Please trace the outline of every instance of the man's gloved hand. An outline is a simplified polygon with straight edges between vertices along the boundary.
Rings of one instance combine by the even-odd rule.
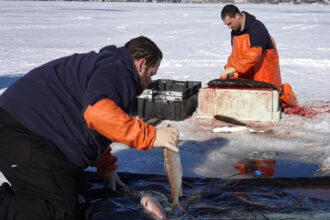
[[[179,150],[176,145],[176,144],[178,137],[179,134],[177,129],[173,127],[164,127],[166,128],[162,128],[156,129],[156,137],[154,143],[153,142],[153,147],[166,147],[176,152],[179,152]]]
[[[228,68],[224,70],[223,71],[220,76],[220,79],[227,79],[228,77],[228,75],[234,74],[236,72],[235,68],[231,67]]]
[[[128,188],[121,180],[118,175],[115,171],[109,171],[104,174],[104,176],[105,182],[110,184],[110,188],[112,191],[116,191],[116,185],[122,186],[123,187]]]

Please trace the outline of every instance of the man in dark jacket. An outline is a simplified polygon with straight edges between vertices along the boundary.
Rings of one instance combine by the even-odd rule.
[[[15,82],[0,97],[0,170],[11,184],[10,188],[8,184],[2,185],[0,193],[0,219],[10,220],[15,219],[77,219],[77,197],[76,186],[79,173],[82,169],[95,164],[103,152],[110,152],[105,150],[111,142],[120,142],[132,148],[149,150],[153,147],[166,147],[177,152],[176,142],[178,135],[177,129],[172,127],[157,129],[135,118],[128,115],[137,95],[146,88],[151,81],[151,76],[155,75],[162,59],[162,53],[155,43],[145,37],[141,36],[126,43],[124,47],[108,46],[101,49],[99,53],[93,52],[82,54],[75,54],[52,61],[34,69]],[[110,177],[114,183],[123,185],[116,173],[112,170]],[[114,163],[115,159],[110,155],[109,163]]]

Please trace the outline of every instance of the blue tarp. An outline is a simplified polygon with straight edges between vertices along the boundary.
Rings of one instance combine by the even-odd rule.
[[[129,186],[129,190],[119,189],[115,193],[104,188],[103,179],[92,172],[87,173],[89,188],[86,195],[87,206],[86,215],[87,220],[126,219],[149,219],[152,217],[145,213],[140,204],[140,200],[143,195],[150,195],[157,199],[166,210],[167,217],[170,219],[330,219],[330,201],[290,193],[284,190],[289,187],[299,187],[320,188],[329,187],[330,177],[278,178],[225,179],[183,178],[183,196],[179,201],[187,211],[186,213],[178,209],[172,211],[169,187],[166,176],[141,174],[118,173],[122,180]]]

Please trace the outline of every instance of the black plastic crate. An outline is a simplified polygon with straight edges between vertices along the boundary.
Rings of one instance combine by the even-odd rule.
[[[197,106],[198,102],[198,92],[201,86],[201,81],[178,81],[166,79],[159,79],[152,82],[149,86],[141,95],[137,97],[137,116],[144,118],[157,118],[169,120],[174,120],[178,121],[183,120],[191,115],[195,110]]]

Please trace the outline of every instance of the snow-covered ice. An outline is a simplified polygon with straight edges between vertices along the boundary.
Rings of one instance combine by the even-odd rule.
[[[155,41],[163,51],[164,58],[155,79],[160,78],[183,80],[201,81],[203,86],[209,81],[218,77],[231,51],[230,38],[230,31],[221,21],[220,14],[223,4],[183,4],[135,3],[74,2],[13,1],[0,1],[0,94],[13,82],[31,69],[53,59],[75,53],[97,51],[104,46],[112,44],[122,46],[130,39],[143,34]],[[230,133],[212,133],[212,129],[222,124],[213,120],[198,120],[193,117],[181,122],[165,121],[158,126],[172,125],[178,127],[181,139],[187,140],[180,148],[184,176],[224,177],[232,175],[235,169],[227,165],[232,163],[232,156],[245,158],[251,152],[283,152],[289,155],[295,155],[291,159],[308,163],[317,164],[320,168],[330,166],[330,112],[330,46],[329,42],[330,30],[330,6],[322,5],[281,5],[251,4],[238,6],[242,10],[251,13],[264,23],[275,40],[279,52],[282,78],[282,82],[290,83],[297,96],[300,105],[312,107],[314,113],[313,118],[282,114],[281,122],[255,123],[255,125],[272,129],[274,134],[251,134],[247,130]],[[118,156],[119,171],[126,172],[164,174],[160,149],[153,149],[147,152],[133,150],[119,144],[113,144],[114,154]],[[5,180],[0,177],[0,182]]]

